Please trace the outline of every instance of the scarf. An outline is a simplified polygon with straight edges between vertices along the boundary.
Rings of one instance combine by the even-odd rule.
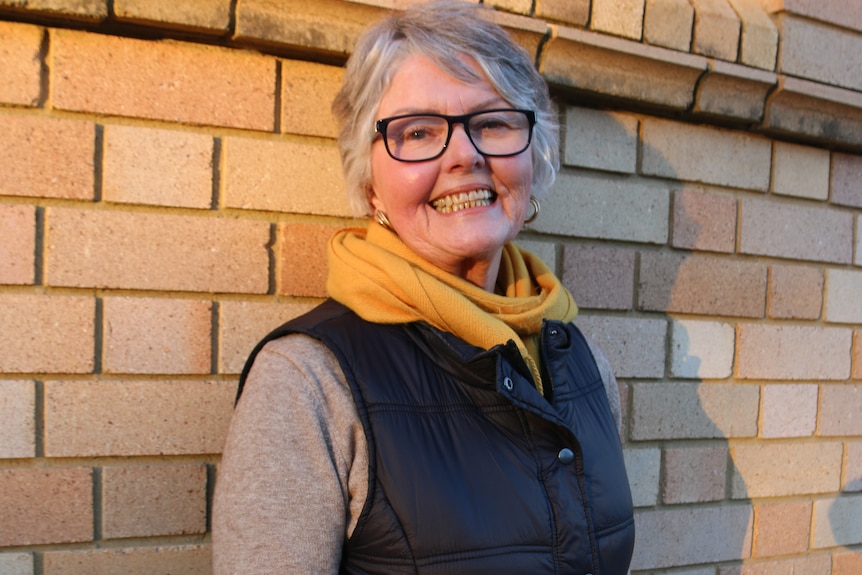
[[[578,312],[572,297],[546,265],[536,256],[512,243],[504,245],[497,284],[503,295],[489,292],[424,260],[407,247],[396,234],[373,223],[368,230],[356,228],[342,230],[333,236],[328,245],[329,270],[327,289],[330,296],[370,322],[391,324],[423,321],[440,330],[451,333],[469,343],[485,350],[514,340],[532,374],[538,390],[542,392],[538,342],[543,320],[572,321]]]

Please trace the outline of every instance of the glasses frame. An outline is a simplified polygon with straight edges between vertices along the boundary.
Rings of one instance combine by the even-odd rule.
[[[518,155],[528,149],[532,141],[533,133],[536,122],[536,113],[531,110],[511,108],[494,108],[461,115],[448,115],[432,113],[408,114],[389,117],[378,120],[375,124],[375,133],[380,135],[389,156],[396,161],[411,163],[428,161],[436,159],[443,155],[449,144],[455,125],[461,124],[470,142],[479,153],[487,157],[506,157]],[[427,158],[417,159],[404,159],[396,157],[391,150],[386,135],[386,131],[390,122],[411,117],[429,117],[445,119],[448,125],[448,132],[444,143],[441,149],[437,154]],[[492,154],[483,152],[473,139],[469,126],[469,121],[475,116],[496,112],[517,112],[522,113],[527,117],[529,128],[527,140],[523,148],[515,152],[503,154]]]

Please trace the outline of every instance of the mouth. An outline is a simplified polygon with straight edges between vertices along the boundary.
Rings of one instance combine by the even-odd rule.
[[[496,194],[489,189],[479,189],[448,195],[430,202],[431,206],[438,212],[444,214],[452,213],[471,208],[489,206],[493,203],[496,198]]]

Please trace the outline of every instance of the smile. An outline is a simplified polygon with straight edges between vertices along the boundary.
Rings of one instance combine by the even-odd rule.
[[[492,204],[495,198],[495,194],[490,189],[479,189],[446,196],[438,199],[431,202],[432,207],[440,213],[447,214],[470,208],[488,206]]]

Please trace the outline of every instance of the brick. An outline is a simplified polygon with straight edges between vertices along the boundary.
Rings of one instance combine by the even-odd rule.
[[[166,28],[176,27],[185,28],[191,28],[221,33],[227,32],[229,28],[231,15],[231,6],[229,2],[202,2],[194,0],[162,0],[158,1],[148,0],[113,0],[113,12],[118,20],[130,20],[134,22],[142,21]]]
[[[642,170],[644,174],[679,180],[684,180],[757,191],[766,191],[769,185],[771,158],[771,144],[767,139],[748,133],[719,128],[690,125],[672,121],[649,118],[643,121],[643,147]],[[726,166],[735,166],[732,171]]]
[[[563,255],[563,273],[561,279],[565,287],[571,292],[580,308],[629,310],[633,306],[636,251],[630,249],[599,246],[565,245]]]
[[[210,454],[221,452],[233,406],[236,388],[236,382],[182,381],[49,381],[45,382],[45,455],[49,457]]]
[[[738,575],[786,575],[790,574],[819,575],[830,575],[831,564],[830,555],[819,555],[813,556],[784,559],[779,559],[743,565]],[[724,569],[721,569],[721,575],[725,575]]]
[[[828,499],[820,499],[814,502],[814,527],[811,545],[815,548],[833,547],[839,545],[849,546],[862,543],[862,524],[859,520],[862,515],[862,494],[851,494]]]
[[[765,0],[764,7],[770,12],[784,11],[836,24],[857,30],[862,30],[862,5],[849,4],[841,0]]]
[[[293,141],[272,141],[235,137],[226,137],[222,148],[224,167],[224,202],[226,207],[257,210],[342,216],[352,216],[342,175],[340,160],[335,146]]]
[[[754,557],[765,557],[805,553],[808,549],[813,504],[809,501],[780,501],[782,502],[760,503],[755,508]]]
[[[856,254],[854,262],[857,265],[862,266],[862,214],[856,218],[856,243],[855,252]]]
[[[590,0],[542,0],[542,2],[536,3],[535,16],[543,19],[554,20],[581,27],[585,27],[588,21],[590,13]]]
[[[54,30],[52,38],[52,85],[53,104],[58,109],[204,125],[211,125],[269,131],[275,127],[275,59],[254,52],[185,43],[141,40],[67,30]]]
[[[784,15],[780,20],[781,36],[779,66],[781,73],[808,79],[821,83],[839,86],[858,91],[862,90],[862,79],[855,74],[847,74],[848,70],[862,69],[862,35],[843,28],[833,26],[810,19]],[[841,54],[840,58],[834,55]]]
[[[637,383],[632,385],[632,421],[631,437],[635,440],[679,439],[714,439],[756,436],[760,391],[757,386],[732,384],[705,383],[661,382],[657,383]]]
[[[777,385],[765,385],[763,389],[762,412],[762,422],[761,437],[768,438],[807,437],[813,436],[816,427],[818,400],[818,385],[802,384],[779,384]]]
[[[744,254],[773,256],[782,258],[835,263],[850,263],[853,249],[853,223],[851,214],[825,207],[790,204],[773,200],[753,199],[743,199],[741,206],[740,240],[739,251]]]
[[[37,106],[42,95],[41,86],[42,59],[41,48],[43,33],[42,29],[30,25],[7,22],[1,22],[0,27],[0,67],[3,71],[3,82],[0,82],[0,102],[28,106]]]
[[[692,47],[692,52],[728,61],[737,61],[741,25],[739,18],[731,6],[724,0],[690,0],[695,11]]]
[[[839,552],[833,553],[833,563],[831,575],[857,575],[862,572],[862,554],[853,551],[849,552]]]
[[[691,44],[694,15],[694,10],[688,0],[647,0],[645,8],[643,40],[647,43],[685,52],[689,51]]]
[[[35,456],[35,420],[36,414],[35,385],[33,381],[0,381],[0,436],[3,440],[0,444],[0,458],[30,458]]]
[[[846,445],[845,466],[843,474],[842,490],[845,492],[858,492],[862,491],[862,441],[849,441]]]
[[[35,282],[36,210],[34,206],[18,205],[0,205],[0,237],[4,238],[0,246],[0,284],[27,285]]]
[[[705,379],[722,379],[730,377],[732,372],[735,342],[735,330],[730,324],[720,322],[691,320],[673,320],[671,324],[671,357],[670,368],[672,376],[678,378]]]
[[[705,191],[689,189],[674,190],[673,199],[673,224],[671,245],[676,248],[727,253],[733,253],[735,248],[737,211],[735,198]]]
[[[66,550],[51,550],[43,553],[43,575],[90,575],[94,573],[122,573],[126,575],[176,574],[189,575],[208,575],[212,573],[211,551],[209,545],[186,545],[182,546],[171,546],[127,548]]]
[[[102,471],[103,536],[108,539],[202,533],[206,532],[206,496],[207,474],[206,466],[202,464],[190,465],[148,465],[123,467],[107,466]]]
[[[769,291],[767,301],[767,315],[772,318],[785,319],[820,319],[823,302],[823,293],[824,279],[823,274],[819,269],[807,267],[784,265],[775,265],[770,267],[769,280]]]
[[[219,373],[239,374],[249,354],[257,343],[270,331],[283,323],[308,311],[315,306],[310,303],[227,301],[219,303]]]
[[[662,534],[658,536],[636,538],[631,567],[632,571],[664,568],[749,558],[752,535],[753,513],[751,506],[746,504],[737,504],[714,507],[683,507],[640,511],[635,513],[636,532],[644,534]]]
[[[582,237],[659,244],[666,244],[668,235],[669,191],[667,186],[644,180],[627,178],[621,179],[564,171],[558,177],[552,193],[542,200],[542,212],[534,224],[529,227],[536,231],[573,237]]]
[[[765,100],[778,82],[777,76],[773,73],[719,60],[710,60],[709,71],[698,84],[694,112],[705,117],[729,119],[756,123],[761,121],[765,110]]]
[[[859,415],[862,411],[862,384],[833,384],[821,386],[820,425],[817,435],[824,436],[862,435],[862,419]]]
[[[213,195],[213,141],[211,136],[171,130],[163,130],[114,125],[105,127],[102,194],[105,201],[113,202],[207,209],[211,207]]]
[[[30,553],[14,552],[8,552],[4,553],[0,553],[0,573],[7,575],[34,575],[33,557]]]
[[[733,467],[731,488],[733,497],[737,499],[747,498],[776,497],[825,493],[837,491],[840,483],[840,474],[843,448],[840,442],[797,443],[769,443],[738,445],[731,448]]]
[[[658,503],[659,486],[661,469],[661,450],[657,448],[628,448],[623,451],[634,507],[651,507]]]
[[[664,376],[665,354],[665,342],[667,323],[662,319],[657,319],[599,316],[590,316],[580,313],[575,322],[582,331],[594,340],[606,355],[615,374],[619,378],[639,377],[644,378],[658,378]]]
[[[853,348],[852,370],[851,377],[854,379],[862,379],[862,331],[856,331],[854,335],[854,340],[855,340]]]
[[[326,282],[328,273],[327,256],[327,247],[330,239],[339,227],[329,225],[297,223],[279,225],[279,234],[282,239],[281,246],[281,272],[278,293],[300,296],[326,297]]]
[[[862,323],[862,271],[839,269],[829,269],[827,273],[826,293],[825,295],[826,303],[824,316],[827,321],[838,323]]]
[[[739,62],[745,65],[767,70],[775,70],[778,48],[779,35],[775,25],[765,11],[759,0],[729,0],[732,7],[740,17],[741,25],[741,36]]]
[[[758,262],[725,259],[709,256],[656,252],[641,253],[638,293],[638,307],[643,310],[759,318],[765,315],[767,276],[766,266]]]
[[[105,373],[163,374],[209,374],[211,366],[212,306],[210,301],[155,298],[137,298],[109,297],[104,300],[104,354],[103,369]]]
[[[47,285],[58,286],[247,293],[265,293],[269,288],[269,256],[270,226],[267,222],[239,220],[232,217],[218,218],[168,214],[132,213],[98,210],[84,210],[58,207],[46,209],[47,241],[45,259]]]
[[[642,34],[642,25],[644,17],[645,0],[592,0],[591,29],[640,41]]]
[[[531,11],[532,4],[532,0],[490,0],[484,3],[486,3],[490,5],[507,11],[529,15]]]
[[[785,325],[765,325],[743,323],[737,326],[737,376],[741,379],[828,380],[845,380],[850,374],[850,349],[852,333],[849,329]]]
[[[108,14],[107,2],[104,0],[26,0],[27,10],[47,12],[54,16],[72,16],[76,19],[93,20],[101,20],[106,18]]]
[[[320,104],[331,102],[340,88],[344,74],[343,68],[295,60],[282,60],[281,117],[281,132],[335,138],[338,134],[338,126],[328,107]]]
[[[776,194],[820,200],[827,200],[829,192],[830,168],[830,152],[826,150],[805,146],[780,142],[774,142],[772,191]]]
[[[531,240],[519,235],[515,240],[520,247],[537,256],[548,266],[548,268],[556,273],[557,267],[557,248],[556,244],[549,241]]]
[[[95,351],[95,301],[89,297],[48,295],[0,294],[0,325],[4,326],[0,333],[0,372],[15,373],[89,373],[93,371]]]
[[[665,469],[662,489],[663,501],[667,504],[698,503],[723,500],[725,498],[728,461],[728,450],[726,446],[712,447],[671,448],[665,449]]]
[[[831,201],[835,204],[858,208],[862,208],[862,156],[838,153],[833,153],[832,158],[830,178],[831,184]]]
[[[93,537],[92,482],[92,470],[88,468],[52,468],[48,469],[12,469],[0,470],[0,507],[3,511],[3,520],[0,524],[0,546],[16,546],[90,541]]]
[[[2,114],[0,118],[0,157],[4,158],[3,177],[0,181],[0,195],[89,200],[94,198],[94,155],[95,129],[92,123],[83,121],[51,118],[40,116],[17,116]]]
[[[563,163],[567,165],[624,173],[632,173],[636,172],[638,139],[638,119],[627,114],[573,107],[567,107],[566,112]]]

